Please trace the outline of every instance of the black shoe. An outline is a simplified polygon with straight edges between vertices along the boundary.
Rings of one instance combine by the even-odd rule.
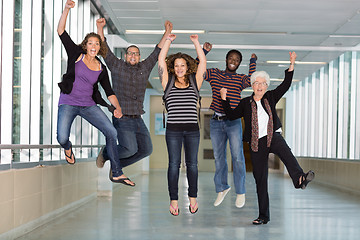
[[[255,225],[267,224],[268,222],[268,220],[260,219],[262,218],[258,218],[252,221],[254,222],[251,222]]]
[[[311,170],[309,171],[303,176],[302,177],[302,182],[300,183],[300,187],[303,189],[305,189],[309,182],[310,182],[314,179],[315,175],[315,173]]]

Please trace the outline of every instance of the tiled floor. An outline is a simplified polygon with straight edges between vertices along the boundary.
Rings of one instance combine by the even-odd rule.
[[[236,196],[233,187],[220,206],[214,208],[213,203],[216,197],[213,182],[213,173],[199,173],[199,191],[198,195],[199,211],[194,215],[190,214],[188,210],[189,203],[187,198],[186,175],[182,173],[179,184],[179,197],[180,215],[176,217],[169,214],[166,171],[151,171],[149,175],[141,175],[133,179],[137,184],[135,188],[125,186],[117,187],[112,198],[98,198],[72,212],[41,227],[18,239],[35,240],[49,239],[53,240],[64,239],[86,240],[111,239],[162,239],[166,240],[179,239],[241,239],[248,240],[252,239],[267,240],[307,240],[311,239],[322,240],[347,240],[358,239],[360,235],[360,196],[355,196],[320,186],[311,182],[306,190],[297,190],[293,188],[290,179],[279,174],[269,174],[269,187],[271,211],[271,220],[267,225],[255,226],[250,222],[257,217],[257,202],[254,181],[251,173],[247,174],[247,185],[246,204],[242,209],[237,209],[234,204]],[[232,183],[232,175],[229,175],[229,182]]]

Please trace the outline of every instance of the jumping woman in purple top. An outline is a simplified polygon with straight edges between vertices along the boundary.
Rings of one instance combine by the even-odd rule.
[[[75,158],[69,138],[71,125],[76,116],[81,116],[98,129],[106,136],[106,145],[108,149],[108,153],[111,163],[112,175],[110,180],[117,183],[122,183],[131,186],[136,185],[124,175],[118,160],[119,158],[117,148],[117,132],[108,118],[102,110],[96,105],[99,104],[106,107],[113,113],[116,118],[120,118],[122,114],[119,103],[111,87],[106,68],[97,57],[98,54],[105,57],[107,48],[103,44],[100,36],[94,33],[88,33],[80,45],[75,44],[65,30],[66,22],[69,11],[75,6],[75,2],[71,0],[67,0],[64,10],[60,18],[57,31],[68,55],[68,59],[67,70],[59,84],[61,91],[59,102],[58,114],[57,139],[61,146],[64,148],[66,160],[69,164],[75,164]],[[102,98],[98,88],[98,83],[100,83],[112,105],[107,104]]]

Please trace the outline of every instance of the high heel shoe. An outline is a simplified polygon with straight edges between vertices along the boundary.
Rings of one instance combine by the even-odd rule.
[[[302,180],[300,184],[300,188],[303,189],[305,189],[309,182],[310,182],[314,179],[315,175],[315,173],[311,170],[309,171],[301,178]]]
[[[267,224],[269,220],[265,220],[260,218],[258,218],[252,221],[254,222],[251,222],[255,225]]]

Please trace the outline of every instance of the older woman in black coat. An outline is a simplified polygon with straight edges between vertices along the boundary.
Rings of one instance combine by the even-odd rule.
[[[300,188],[305,189],[307,185],[315,176],[314,172],[310,171],[305,174],[284,139],[281,135],[281,123],[276,113],[275,105],[287,91],[290,87],[292,81],[296,56],[296,52],[290,52],[290,66],[285,72],[285,79],[275,90],[267,91],[270,82],[270,77],[265,71],[258,71],[252,74],[251,79],[251,83],[254,93],[249,97],[242,99],[236,108],[232,109],[229,102],[226,98],[227,90],[223,87],[220,92],[222,100],[222,104],[228,118],[231,120],[244,117],[245,125],[243,140],[250,144],[251,159],[253,166],[253,174],[255,179],[257,191],[259,211],[259,217],[252,222],[256,225],[265,224],[270,221],[268,188],[268,156],[270,152],[274,153],[279,156],[281,160],[285,165],[293,182],[295,188]]]

